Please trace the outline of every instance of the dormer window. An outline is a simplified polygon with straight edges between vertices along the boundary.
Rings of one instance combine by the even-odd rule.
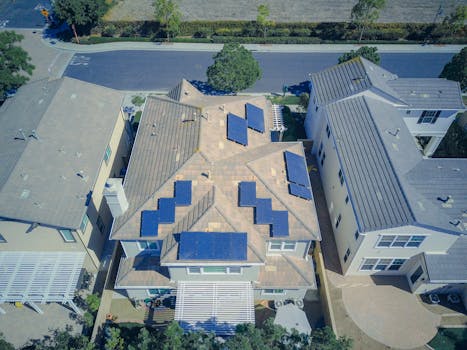
[[[417,122],[417,124],[434,124],[439,116],[441,112],[442,111],[435,111],[431,110],[433,111],[423,111],[422,114]]]

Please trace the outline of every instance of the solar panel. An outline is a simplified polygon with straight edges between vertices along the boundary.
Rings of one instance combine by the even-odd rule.
[[[293,183],[289,183],[289,193],[293,195],[304,199],[311,200],[312,198],[312,196],[310,188],[307,188]]]
[[[257,201],[255,209],[255,224],[271,224],[273,219],[272,218],[272,203],[271,199],[264,199],[260,198],[255,201]]]
[[[272,215],[273,221],[273,222],[270,228],[271,230],[271,236],[274,237],[285,236],[289,236],[288,214],[288,211],[273,211]]]
[[[187,206],[191,205],[192,197],[192,184],[191,180],[186,180],[188,181],[176,181],[175,184],[175,194],[174,198],[176,207],[177,206]]]
[[[264,114],[263,109],[249,103],[245,104],[247,120],[248,127],[254,130],[259,132],[264,133],[265,129],[264,124]]]
[[[181,232],[180,236],[179,255],[179,260],[227,260],[231,261],[236,260],[247,260],[247,233],[227,232]]]
[[[143,237],[156,236],[158,235],[159,213],[158,211],[142,211],[141,213],[141,217],[140,236]]]
[[[251,207],[256,206],[256,183],[254,182],[240,182],[239,185],[239,206],[242,207]]]
[[[237,116],[233,114],[229,113],[227,116],[227,139],[238,143],[242,145],[246,146],[248,145],[247,124],[246,120]]]
[[[311,187],[310,185],[308,172],[306,166],[305,158],[289,151],[284,152],[286,164],[287,176],[288,181],[307,187]]]
[[[159,223],[164,224],[170,224],[175,222],[175,199],[173,198],[161,198],[158,200],[159,222]]]

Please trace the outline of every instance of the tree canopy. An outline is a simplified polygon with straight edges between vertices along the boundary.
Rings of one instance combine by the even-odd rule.
[[[458,54],[454,55],[450,62],[446,64],[441,73],[439,77],[444,78],[451,80],[458,81],[460,84],[462,91],[465,91],[467,88],[467,47],[464,47]]]
[[[354,6],[351,11],[351,18],[352,22],[356,24],[360,31],[359,41],[361,41],[364,32],[370,24],[374,23],[379,17],[379,12],[385,5],[386,0],[359,0]]]
[[[465,22],[467,19],[467,5],[458,5],[451,14],[444,19],[444,24],[448,26],[452,35],[456,33],[458,31],[463,27]]]
[[[250,51],[237,43],[228,43],[224,45],[223,49],[213,56],[214,62],[207,70],[208,84],[215,89],[230,92],[237,92],[245,89],[253,85],[257,80],[261,78],[262,73],[258,63],[255,59]]]
[[[364,46],[355,51],[353,49],[349,52],[345,53],[341,56],[338,59],[338,64],[343,63],[352,59],[356,57],[361,56],[372,62],[376,64],[380,64],[380,57],[378,53],[377,52],[377,47],[372,47]]]
[[[181,20],[181,13],[179,9],[178,4],[171,0],[157,0],[154,2],[155,10],[155,18],[161,25],[164,29],[166,33],[168,41],[170,41],[170,36],[174,37],[178,34],[180,26]]]
[[[0,101],[4,100],[6,91],[17,88],[27,82],[32,74],[32,72],[35,67],[30,63],[31,59],[27,52],[15,44],[19,42],[25,37],[12,31],[2,31],[0,34]]]
[[[95,25],[105,13],[107,9],[107,6],[104,0],[55,0],[53,3],[53,8],[55,13],[59,19],[67,22],[67,24],[71,26],[77,42],[79,43],[77,32],[77,26],[79,31],[83,27]]]
[[[260,31],[261,31],[264,37],[266,37],[267,29],[275,23],[269,19],[270,12],[269,7],[267,4],[260,4],[257,9],[258,12],[257,15],[256,21]]]

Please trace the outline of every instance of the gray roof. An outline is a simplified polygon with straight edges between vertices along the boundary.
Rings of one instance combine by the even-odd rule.
[[[316,73],[311,75],[312,85],[316,95],[318,105],[323,106],[336,101],[359,93],[369,89],[375,89],[382,93],[387,97],[402,103],[400,97],[388,84],[388,82],[397,78],[397,76],[361,57],[358,57],[351,60]]]
[[[409,106],[413,108],[430,109],[454,109],[456,110],[465,108],[462,99],[460,86],[458,82],[437,78],[400,78],[386,82],[387,83]]]
[[[414,223],[414,218],[395,172],[385,150],[385,146],[374,123],[371,111],[367,103],[369,99],[362,97],[345,100],[327,106],[327,116],[335,142],[346,183],[349,189],[350,200],[355,208],[359,229],[363,232],[407,225]],[[384,107],[389,105],[381,103]]]
[[[424,254],[429,279],[431,283],[440,282],[448,282],[467,283],[467,236],[461,235],[455,242],[447,252],[446,254]]]
[[[0,169],[0,217],[67,228],[78,228],[86,209],[86,197],[92,190],[108,144],[120,111],[123,95],[117,91],[69,78],[52,81],[42,80],[23,86],[12,100],[7,100],[0,110],[0,158],[2,165]],[[87,181],[76,175],[80,170],[87,177]],[[23,130],[25,141],[19,131]],[[37,137],[31,136],[34,130]]]

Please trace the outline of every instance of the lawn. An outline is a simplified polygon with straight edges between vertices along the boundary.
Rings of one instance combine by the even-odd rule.
[[[284,133],[282,141],[286,142],[289,141],[295,141],[298,139],[306,139],[306,135],[305,130],[303,124],[303,119],[301,119],[301,115],[298,113],[292,113],[286,105],[283,109],[283,113],[284,123],[287,129]]]
[[[299,96],[291,95],[287,95],[285,96],[271,96],[267,97],[271,100],[272,103],[282,105],[296,105],[300,104],[300,98]]]
[[[427,344],[436,350],[458,350],[467,349],[467,329],[463,328],[439,328],[437,335]]]

